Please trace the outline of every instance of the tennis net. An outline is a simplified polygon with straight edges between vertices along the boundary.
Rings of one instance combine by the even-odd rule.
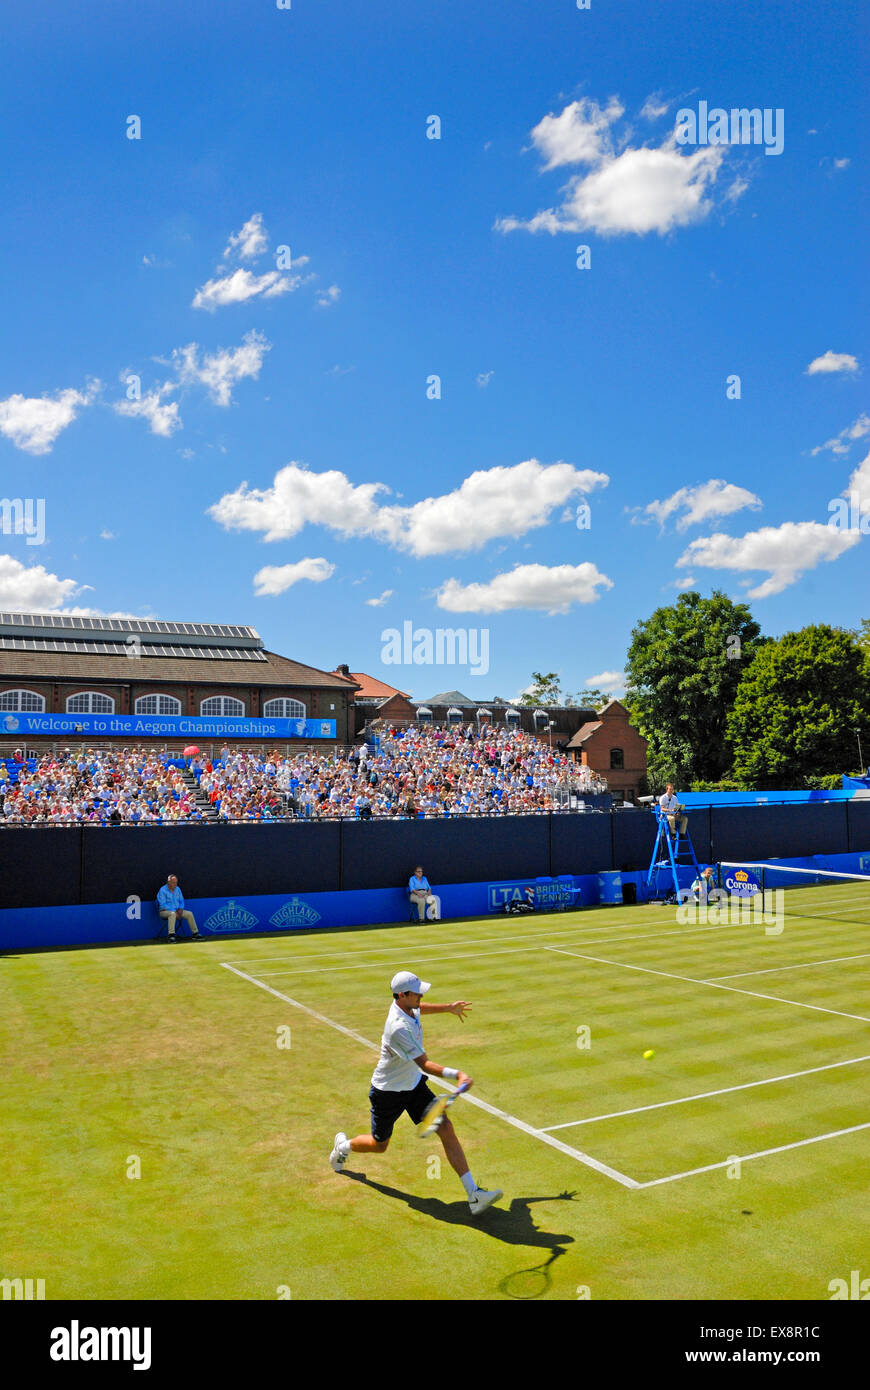
[[[765,907],[772,902],[774,891],[784,890],[784,910],[788,915],[854,922],[870,926],[870,874],[856,874],[820,867],[802,868],[762,862],[738,863],[723,861],[718,864],[717,885],[728,892],[744,894],[751,890],[751,879],[755,880],[764,896]]]

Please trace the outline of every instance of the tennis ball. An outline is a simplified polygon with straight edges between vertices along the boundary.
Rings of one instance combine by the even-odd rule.
[[[647,1049],[643,1054],[644,1060],[652,1060],[655,1056],[655,1050],[651,1049]]]

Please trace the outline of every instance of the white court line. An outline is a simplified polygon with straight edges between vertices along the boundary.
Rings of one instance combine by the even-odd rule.
[[[577,934],[599,933],[588,945],[600,940],[655,940],[669,936],[702,932],[725,932],[735,928],[754,926],[753,922],[725,923],[703,927],[677,928],[662,932],[642,932],[629,935],[622,930],[614,937],[601,936],[606,932],[638,925],[636,916],[629,921],[620,922],[612,921],[597,928],[579,921],[571,928],[547,929],[526,933],[516,933],[458,940],[455,945],[466,946],[509,943],[520,940],[539,941],[543,938],[569,936]],[[371,955],[396,954],[396,943],[379,947],[362,945],[358,950],[324,951],[301,954],[284,954],[268,957],[253,955],[226,963],[254,966],[266,963],[312,959],[317,960]],[[785,917],[800,922],[808,919],[802,915],[790,913],[786,910]],[[422,955],[429,948],[424,946],[413,953]],[[327,931],[342,932],[342,928],[332,928]],[[384,924],[384,930],[388,929],[390,924]]]
[[[851,961],[869,957],[870,953],[862,953],[862,954],[845,957],[800,963],[778,967],[768,968],[756,971],[742,972],[735,974],[717,977],[709,977],[707,983],[734,978],[738,978],[765,973],[776,973],[786,970],[790,970],[798,968],[809,968],[813,966]]]
[[[556,936],[571,935],[578,931],[609,931],[615,927],[635,925],[627,920],[625,923],[613,922],[599,928],[589,926],[584,928],[580,923],[570,928],[554,929],[526,933],[502,934],[480,938],[465,939],[457,944],[468,945],[498,943],[520,940],[533,940],[543,936]],[[380,954],[396,952],[395,942],[381,947],[363,946],[356,950],[314,952],[303,955],[285,954],[273,957],[249,956],[226,964],[255,964],[298,959],[318,959],[330,957],[357,956],[367,952]],[[346,930],[341,928],[331,928],[326,930],[334,933]],[[433,924],[407,923],[408,926],[427,925]],[[384,930],[388,929],[391,924],[384,924]]]
[[[776,1154],[800,1147],[824,1141],[870,1128],[870,1121],[858,1125],[786,1144],[765,1150],[742,1156],[735,1156],[722,1161],[637,1184],[640,1189],[647,1189],[651,1187],[679,1180],[691,1176],[730,1166],[737,1160],[740,1164],[759,1158]]]
[[[586,960],[659,976],[678,981],[703,985],[724,991],[733,992],[753,997],[870,1023],[870,1017],[851,1014],[798,1001],[791,1001],[778,996],[770,996],[706,980],[683,976],[617,961],[580,954],[561,948],[544,945],[542,949]]]
[[[595,927],[579,921],[571,928],[547,929],[525,933],[500,934],[481,938],[462,939],[454,944],[467,946],[481,944],[499,944],[521,940],[537,941],[543,937],[573,935],[577,933],[601,933],[636,926],[638,917],[622,922],[611,920],[605,925]],[[333,957],[360,956],[368,952],[375,954],[394,953],[396,949],[395,942],[385,946],[363,946],[356,950],[334,951],[322,951],[297,955],[293,954],[267,957],[252,955],[232,961],[226,964],[253,965],[291,960],[321,959]],[[665,932],[645,932],[630,936],[619,933],[613,940],[655,939],[660,936],[702,931],[715,931],[724,932],[732,927],[751,926],[751,922],[742,922],[690,928],[678,928]],[[344,932],[342,928],[327,929],[334,932]],[[391,924],[384,924],[384,930],[388,929]]]
[[[597,945],[612,942],[639,941],[644,942],[680,935],[723,932],[752,924],[742,923],[729,923],[718,925],[678,928],[656,933],[647,932],[628,935],[623,933],[610,937],[597,936],[587,941],[574,942],[575,945]],[[509,953],[515,949],[517,953],[546,947],[541,938],[544,933],[478,939],[482,945],[494,942],[530,939],[533,945],[521,948],[509,948],[503,952],[474,952],[473,958],[483,958],[487,955]],[[360,965],[311,967],[301,970],[258,972],[263,978],[306,973],[325,973],[347,969],[378,968],[381,963],[377,961],[363,961]],[[258,968],[261,961],[287,961],[351,956],[356,957],[364,953],[358,952],[317,953],[310,955],[261,958],[255,956],[241,963]],[[427,948],[414,952],[414,958],[423,964],[432,959],[441,960],[470,957],[447,955],[427,957]],[[572,936],[583,933],[582,925],[545,935]],[[395,947],[371,948],[379,952],[388,951],[395,953]],[[475,945],[474,941],[456,941],[457,946]]]
[[[870,1055],[824,1065],[775,1077],[723,1088],[673,1100],[660,1102],[586,1118],[581,1120],[543,1127],[543,1132],[550,1132],[570,1127],[576,1127],[608,1119],[621,1117],[672,1106],[783,1081],[819,1072],[864,1062],[870,1061]]]
[[[539,1130],[466,1092],[465,1101],[477,1107],[608,1177],[629,1188],[636,1188],[640,1185],[633,1179],[586,1154]],[[352,1030],[332,1020],[258,980],[228,963],[222,963],[223,967],[249,982],[325,1024],[361,1043],[373,1053],[379,1053],[380,1047]],[[457,1089],[433,1076],[432,1081],[449,1091]]]
[[[466,954],[452,954],[428,957],[423,957],[417,952],[414,957],[415,964],[427,967],[435,961],[468,959],[475,960],[496,955],[536,952],[540,948],[533,944],[523,947],[483,952],[476,951]],[[369,961],[361,964],[317,967],[307,967],[301,970],[258,972],[262,978],[271,978],[314,973],[332,973],[364,969],[375,970],[383,968],[383,962],[374,962]]]

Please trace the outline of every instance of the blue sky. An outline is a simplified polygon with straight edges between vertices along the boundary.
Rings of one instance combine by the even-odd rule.
[[[534,669],[557,670],[569,692],[606,673],[616,689],[633,625],[687,586],[746,599],[767,634],[822,621],[853,627],[870,612],[862,513],[831,527],[833,500],[853,492],[870,518],[870,405],[866,385],[866,50],[859,4],[646,5],[630,0],[428,4],[245,0],[64,4],[51,0],[6,16],[0,65],[0,303],[0,445],[4,496],[44,501],[45,535],[0,534],[0,607],[254,624],[270,648],[328,670],[343,661],[421,696],[457,686],[473,697],[516,696]],[[384,664],[383,632],[403,625],[488,631],[489,668]],[[768,110],[784,134],[782,153],[766,155],[764,143],[678,144],[678,110]]]

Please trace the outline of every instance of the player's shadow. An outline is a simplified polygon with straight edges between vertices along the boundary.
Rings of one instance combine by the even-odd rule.
[[[550,1287],[552,1266],[574,1240],[573,1235],[547,1232],[535,1226],[530,1208],[535,1203],[560,1200],[572,1201],[577,1193],[565,1191],[550,1197],[519,1197],[512,1200],[508,1209],[492,1205],[481,1217],[472,1217],[466,1201],[460,1200],[450,1203],[434,1197],[421,1198],[376,1181],[363,1174],[345,1171],[345,1176],[361,1183],[385,1195],[402,1201],[412,1209],[432,1218],[449,1224],[474,1228],[489,1237],[509,1245],[522,1246],[548,1252],[546,1259],[533,1268],[516,1271],[502,1280],[498,1287],[508,1298],[525,1299],[541,1297]]]

